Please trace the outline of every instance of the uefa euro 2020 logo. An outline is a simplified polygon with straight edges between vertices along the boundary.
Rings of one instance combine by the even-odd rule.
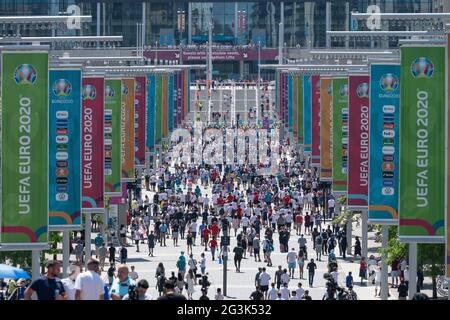
[[[327,90],[328,95],[332,95],[332,85],[330,85],[332,84],[328,85]]]
[[[18,66],[17,66],[14,73],[14,79],[17,84],[33,84],[36,82],[37,78],[37,73],[34,67],[30,64],[22,64]]]
[[[53,84],[53,85],[52,89],[55,96],[60,97],[66,97],[70,95],[72,91],[72,86],[70,82],[66,79],[57,79]]]
[[[434,72],[434,66],[430,59],[426,57],[420,57],[416,59],[415,59],[411,65],[411,72],[414,78],[431,78]]]
[[[134,90],[135,88],[135,93],[140,93],[141,91],[141,83],[137,81],[135,81]]]
[[[346,84],[342,86],[341,86],[339,91],[339,95],[342,97],[348,96],[348,85]]]
[[[369,87],[368,83],[361,83],[357,88],[357,96],[360,98],[365,98],[369,97]]]
[[[94,86],[90,84],[86,84],[88,85],[84,85],[82,89],[82,99],[85,100],[94,100],[96,96],[96,90]]]
[[[114,97],[115,93],[114,89],[110,86],[108,84],[105,88],[105,95],[108,97]]]
[[[126,96],[127,96],[129,91],[128,90],[128,86],[126,85],[122,85],[122,94]]]
[[[399,81],[396,75],[389,73],[385,74],[380,78],[380,86],[383,91],[395,91],[398,89],[399,85]]]

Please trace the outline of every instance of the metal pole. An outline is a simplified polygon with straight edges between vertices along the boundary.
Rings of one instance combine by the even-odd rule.
[[[33,281],[39,278],[40,276],[40,255],[41,251],[39,250],[32,250],[32,279]]]
[[[97,13],[96,30],[96,35],[99,36],[100,36],[100,28],[101,22],[100,24],[101,16],[101,3],[99,2],[97,2]],[[97,47],[98,49],[100,43],[98,40],[97,43]]]
[[[363,209],[361,215],[362,220],[361,227],[361,234],[362,232],[361,241],[361,250],[362,256],[367,258],[368,252],[368,213],[367,209]]]
[[[326,31],[330,31],[331,29],[331,2],[326,1]],[[326,47],[329,48],[331,47],[331,39],[330,35],[327,34],[326,37]]]
[[[226,296],[227,296],[227,269],[228,251],[228,246],[224,246],[223,251],[223,295]]]
[[[352,255],[352,213],[348,218],[346,227],[347,245],[347,253],[348,255]]]
[[[279,64],[281,65],[283,62],[283,37],[283,24],[281,21],[279,24],[279,43],[278,50]]]
[[[68,271],[70,260],[70,238],[69,231],[63,231],[63,276],[64,278],[68,276]]]
[[[85,215],[85,266],[87,270],[87,262],[91,257],[91,214],[90,212],[86,212]]]
[[[103,34],[105,37],[106,33],[106,3],[101,4],[103,5]]]
[[[381,286],[380,290],[381,300],[388,300],[389,289],[388,282],[388,267],[386,261],[387,256],[383,256],[381,262]],[[382,248],[386,248],[388,244],[388,226],[383,224],[382,229]]]
[[[144,48],[146,41],[146,4],[144,0],[142,3],[142,45]]]
[[[415,243],[409,243],[409,282],[408,289],[409,299],[411,300],[416,292],[417,292],[417,243],[413,242]]]
[[[209,25],[208,34],[208,74],[207,80],[208,96],[208,124],[211,120],[211,95],[212,95],[211,91],[212,71],[212,24],[210,21]]]

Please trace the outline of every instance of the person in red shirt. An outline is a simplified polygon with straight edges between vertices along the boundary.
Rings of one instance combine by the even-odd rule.
[[[211,233],[212,237],[217,237],[220,231],[220,229],[216,223],[213,223],[211,226]]]
[[[301,233],[301,229],[303,222],[303,216],[301,214],[297,214],[295,218],[295,223],[297,235],[300,235]]]
[[[223,206],[224,204],[224,200],[222,196],[220,196],[217,201],[217,202],[219,206]]]
[[[209,239],[210,229],[207,227],[205,227],[202,232],[202,236],[205,246],[205,251],[207,251],[208,243]]]
[[[236,208],[236,213],[239,220],[242,218],[242,209],[239,205],[237,209]]]
[[[289,195],[285,195],[283,198],[283,202],[285,206],[288,206],[290,201],[290,199]]]
[[[230,203],[234,200],[234,196],[230,193],[229,192],[227,199],[228,203]]]
[[[255,191],[253,194],[253,201],[256,205],[259,201],[259,196],[258,192]]]
[[[212,260],[215,261],[215,253],[217,246],[217,244],[216,237],[212,236],[214,237],[209,241],[209,246],[211,249]]]

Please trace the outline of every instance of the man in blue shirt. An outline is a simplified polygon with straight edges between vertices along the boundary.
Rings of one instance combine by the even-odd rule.
[[[114,281],[110,289],[109,294],[112,300],[122,300],[123,297],[127,294],[128,294],[128,290],[130,286],[135,285],[135,283],[129,276],[129,270],[127,266],[125,265],[120,265],[118,268],[118,276]]]
[[[95,242],[96,254],[96,258],[100,257],[99,256],[99,248],[103,245],[104,241],[102,237],[101,233],[98,233],[94,241]]]
[[[181,254],[176,264],[176,265],[178,269],[178,273],[181,273],[183,276],[183,278],[186,271],[186,260],[184,256],[184,251],[181,251]]]
[[[168,229],[167,225],[164,220],[160,226],[159,225],[160,237],[160,242],[161,246],[166,246],[166,234]]]
[[[59,275],[61,266],[60,262],[51,260],[47,264],[47,274],[39,278],[32,283],[30,287],[25,290],[25,300],[30,300],[34,292],[36,292],[37,298],[39,300],[67,300],[67,299],[63,283],[61,281],[57,276]]]

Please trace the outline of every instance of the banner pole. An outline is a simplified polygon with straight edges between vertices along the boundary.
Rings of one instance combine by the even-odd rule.
[[[87,271],[87,262],[91,257],[91,212],[85,212],[85,262],[84,260],[86,269]]]
[[[347,220],[346,227],[347,245],[347,253],[348,255],[352,255],[352,215],[350,215]]]
[[[64,278],[68,276],[68,272],[70,261],[70,235],[68,230],[64,230],[66,231],[63,231],[63,247],[62,245],[63,251],[63,276]]]
[[[383,256],[381,262],[381,286],[380,290],[381,300],[388,300],[389,293],[388,282],[388,267],[386,261],[387,256]],[[387,247],[389,238],[388,231],[388,226],[383,224],[382,229],[382,247],[385,248]]]
[[[363,209],[361,213],[361,240],[361,250],[362,256],[367,258],[368,252],[368,211],[367,209]]]
[[[40,255],[41,251],[39,250],[32,250],[32,279],[33,281],[37,280],[40,276]]]
[[[413,300],[412,299],[417,291],[417,244],[418,243],[414,242],[413,243],[409,243],[409,277],[408,290],[409,300]]]

